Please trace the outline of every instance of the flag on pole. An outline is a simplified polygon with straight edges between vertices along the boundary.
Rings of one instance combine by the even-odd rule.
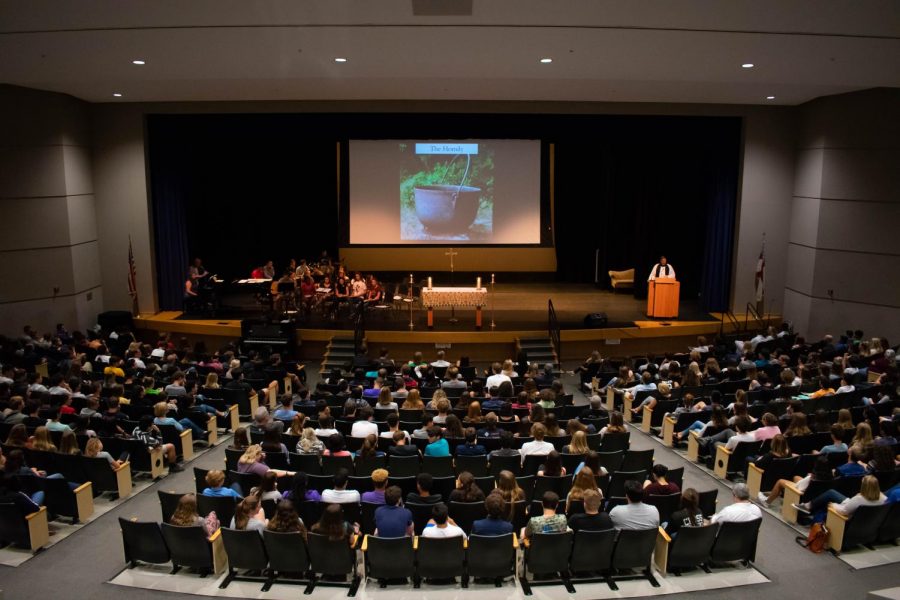
[[[765,249],[764,241],[757,264],[755,276],[755,282],[756,300],[758,304],[762,302],[764,297],[765,281],[765,257],[764,253]]]
[[[133,315],[137,316],[139,312],[136,277],[136,269],[131,238],[129,235],[128,262],[128,291],[129,295],[132,299],[132,309]]]

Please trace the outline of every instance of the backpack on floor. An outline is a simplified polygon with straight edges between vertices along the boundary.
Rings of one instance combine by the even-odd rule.
[[[805,547],[815,553],[820,553],[824,551],[826,547],[828,539],[828,530],[823,523],[816,522],[811,525],[809,532],[806,538],[799,536],[796,539],[797,543]]]

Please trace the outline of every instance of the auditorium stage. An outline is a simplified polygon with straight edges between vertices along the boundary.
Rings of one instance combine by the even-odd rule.
[[[367,312],[366,337],[369,345],[387,345],[401,352],[417,346],[426,349],[437,344],[453,344],[452,355],[466,351],[475,361],[481,356],[490,361],[499,352],[514,352],[517,338],[548,337],[548,299],[552,300],[561,330],[562,360],[582,359],[593,349],[602,345],[601,353],[618,355],[642,352],[681,351],[699,335],[714,336],[720,331],[721,314],[701,312],[695,301],[682,299],[679,318],[670,320],[650,319],[645,315],[646,301],[628,293],[600,290],[591,284],[521,283],[497,285],[484,310],[482,331],[476,330],[474,308],[456,309],[457,323],[450,323],[450,310],[436,309],[434,330],[426,328],[426,310],[415,303],[412,313],[413,328],[409,329],[410,315],[407,304],[398,302],[396,308]],[[246,312],[211,318],[189,317],[175,310],[137,317],[136,328],[150,332],[166,331],[172,334],[203,337],[211,344],[240,337],[240,317],[263,314],[261,307],[246,306]],[[345,335],[352,330],[352,322],[346,313],[333,321],[315,312],[310,318],[297,318],[296,325],[301,355],[305,358],[319,358],[328,341],[335,335]],[[605,312],[609,320],[604,328],[585,328],[584,318],[587,314]],[[729,332],[745,327],[742,314],[736,324],[726,320],[724,331]],[[770,315],[765,323],[779,321],[778,315]],[[496,327],[491,329],[492,314]]]

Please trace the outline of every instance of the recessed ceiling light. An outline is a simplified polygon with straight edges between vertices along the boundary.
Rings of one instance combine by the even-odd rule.
[[[766,99],[769,100],[774,100],[775,98],[775,96],[767,96]]]
[[[113,96],[119,98],[117,97],[122,97],[122,94],[120,93],[113,93]]]
[[[146,63],[146,61],[145,60],[137,59],[135,60],[134,60],[131,62],[135,65],[145,65]]]
[[[751,63],[743,63],[741,66],[746,69],[753,68],[755,64]]]
[[[347,58],[340,57],[336,57],[334,60],[335,62],[340,63],[345,63],[347,62]]]
[[[540,61],[541,63],[548,64],[552,62],[552,58],[546,57],[548,58],[541,58]]]

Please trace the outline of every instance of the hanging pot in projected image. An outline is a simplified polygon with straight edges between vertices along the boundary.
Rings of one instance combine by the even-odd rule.
[[[429,232],[448,234],[452,233],[465,234],[473,223],[478,211],[481,193],[481,188],[469,186],[455,185],[428,185],[414,188],[414,196],[417,217]]]
[[[465,234],[476,218],[480,200],[481,188],[464,185],[471,166],[471,155],[466,153],[466,166],[459,185],[427,185],[414,188],[414,195],[417,217],[430,233],[453,234]],[[451,159],[450,164],[462,155],[458,154]]]

